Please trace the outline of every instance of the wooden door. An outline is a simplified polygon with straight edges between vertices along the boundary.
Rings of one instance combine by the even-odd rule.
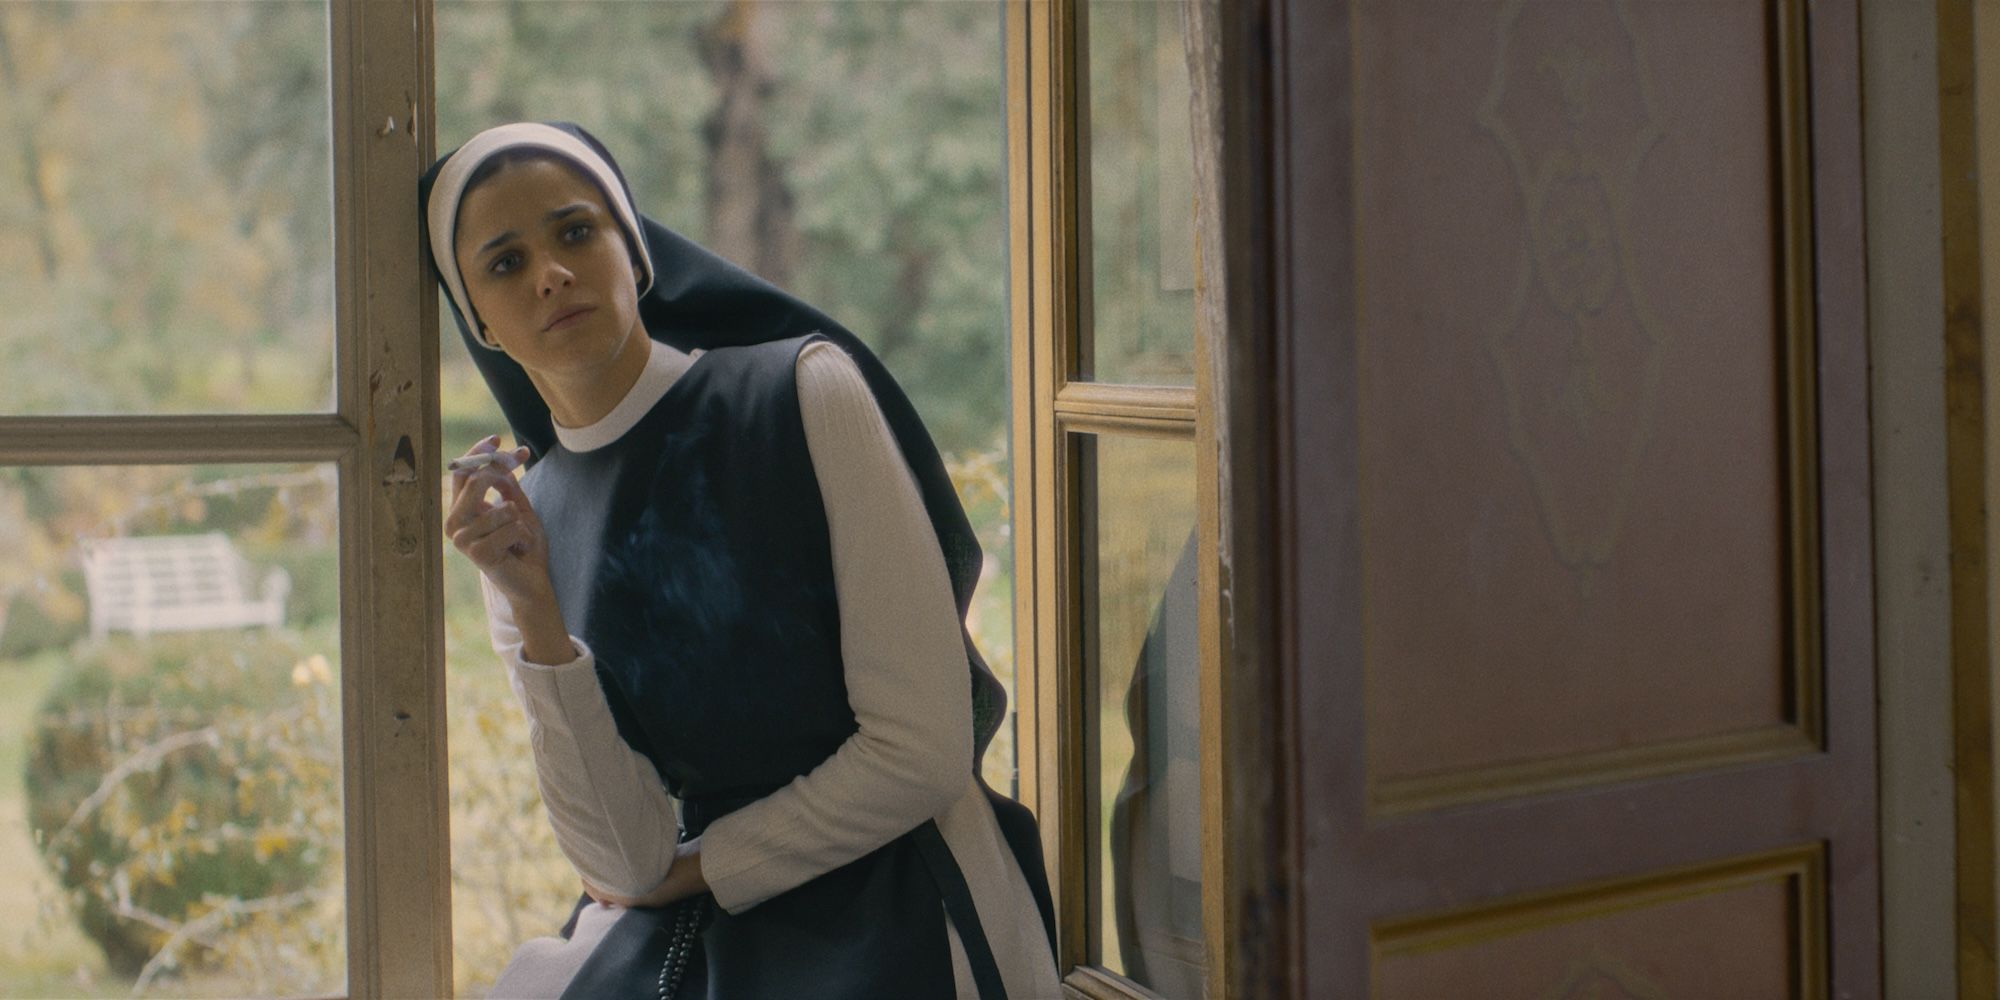
[[[1233,353],[1232,404],[1239,433],[1268,420],[1270,459],[1234,456],[1238,495],[1269,488],[1271,562],[1246,590],[1270,586],[1271,610],[1239,609],[1238,659],[1261,646],[1274,666],[1261,682],[1279,706],[1270,734],[1237,732],[1231,743],[1280,765],[1273,780],[1237,773],[1239,806],[1263,791],[1289,819],[1243,821],[1281,854],[1261,889],[1254,861],[1236,915],[1246,994],[1323,997],[1692,1000],[1879,995],[1879,968],[1866,385],[1855,7],[1850,0],[1274,0],[1239,22],[1249,85],[1235,133],[1259,142],[1237,195],[1253,222],[1237,231],[1253,256],[1243,317],[1266,325]],[[1267,403],[1245,396],[1259,365],[1277,387]],[[1239,699],[1232,723],[1256,717]]]

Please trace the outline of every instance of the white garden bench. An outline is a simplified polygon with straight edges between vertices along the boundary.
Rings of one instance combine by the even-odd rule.
[[[92,637],[102,637],[115,630],[144,635],[158,632],[282,625],[290,581],[284,570],[274,569],[266,573],[255,596],[250,595],[251,567],[222,532],[196,535],[108,538],[87,544],[83,557]]]

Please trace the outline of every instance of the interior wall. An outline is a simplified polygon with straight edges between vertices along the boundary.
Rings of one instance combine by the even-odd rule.
[[[1956,958],[1950,582],[1941,253],[1937,6],[1927,0],[1862,0],[1862,32],[1872,409],[1881,797],[1885,995],[1893,1000],[1933,1000],[1957,995]]]

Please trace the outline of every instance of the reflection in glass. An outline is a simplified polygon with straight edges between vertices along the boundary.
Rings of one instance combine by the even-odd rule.
[[[1080,377],[1101,382],[1162,385],[1193,385],[1194,375],[1196,256],[1191,94],[1181,0],[1090,0],[1086,11],[1088,74],[1087,140],[1090,267],[1090,313]]]
[[[331,174],[327,12],[324,0],[243,0],[198,4],[48,0],[0,4],[0,179],[0,365],[0,415],[326,411],[332,404]]]
[[[867,340],[904,386],[936,440],[987,557],[966,623],[999,679],[1012,691],[1014,655],[1010,481],[1005,114],[1001,5],[938,0],[620,3],[440,1],[436,10],[439,149],[449,150],[487,126],[522,119],[574,121],[599,136],[617,157],[642,212],[809,301]],[[475,569],[449,546],[445,552],[455,983],[460,996],[480,996],[522,940],[560,928],[580,889],[556,847],[529,771],[526,725],[489,644]],[[444,452],[453,456],[504,425],[447,317],[441,346]],[[1004,725],[985,759],[987,780],[1002,792],[1015,788],[1013,726]]]
[[[291,996],[338,994],[345,990],[345,930],[335,473],[331,465],[0,469],[0,680],[0,911],[20,916],[0,938],[0,996]]]
[[[1199,653],[1196,596],[1196,502],[1193,448],[1188,442],[1147,438],[1084,437],[1080,441],[1085,526],[1083,555],[1087,776],[1087,809],[1092,816],[1090,961],[1172,997],[1202,995],[1203,940],[1201,900]]]

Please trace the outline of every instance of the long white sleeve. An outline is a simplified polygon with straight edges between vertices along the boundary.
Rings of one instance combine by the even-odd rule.
[[[851,861],[942,812],[963,793],[971,771],[971,709],[965,653],[943,556],[909,470],[859,371],[840,348],[821,341],[802,350],[796,373],[806,435],[829,524],[847,691],[859,728],[826,762],[777,792],[713,822],[702,837],[702,870],[719,905],[734,913]],[[658,885],[672,861],[677,827],[671,803],[649,761],[619,738],[586,644],[572,636],[581,655],[569,663],[549,667],[525,662],[509,605],[482,580],[492,638],[528,717],[537,775],[558,843],[582,878],[616,894],[641,895]]]
[[[674,860],[677,826],[674,809],[650,760],[630,748],[619,735],[594,668],[594,657],[587,645],[572,635],[579,656],[565,664],[539,665],[522,658],[522,641],[509,604],[481,577],[493,646],[507,668],[511,685],[526,713],[538,784],[558,844],[581,878],[606,891],[629,896],[642,895],[657,886]]]
[[[947,809],[965,792],[972,770],[972,713],[967,660],[945,560],[906,462],[857,367],[839,347],[820,341],[801,351],[797,378],[805,431],[828,520],[835,587],[841,611],[841,648],[848,698],[859,727],[824,763],[773,793],[711,823],[702,837],[702,871],[718,904],[733,914],[867,854]]]
[[[718,904],[735,914],[866,854],[928,819],[935,818],[968,883],[1010,997],[1054,1000],[1063,994],[1033,896],[971,768],[971,704],[964,648],[944,560],[912,477],[857,368],[837,346],[817,342],[801,352],[796,373],[809,450],[827,514],[842,635],[844,677],[859,729],[826,762],[780,790],[712,823],[702,837],[702,869]],[[551,669],[523,663],[506,602],[488,593],[496,646],[507,661],[535,729],[536,769],[559,841],[581,874],[605,888],[633,896],[654,887],[672,861],[675,831],[671,804],[649,762],[618,737],[584,643],[577,660]],[[946,926],[959,1000],[978,997],[957,927]],[[543,970],[564,983],[568,972]]]

